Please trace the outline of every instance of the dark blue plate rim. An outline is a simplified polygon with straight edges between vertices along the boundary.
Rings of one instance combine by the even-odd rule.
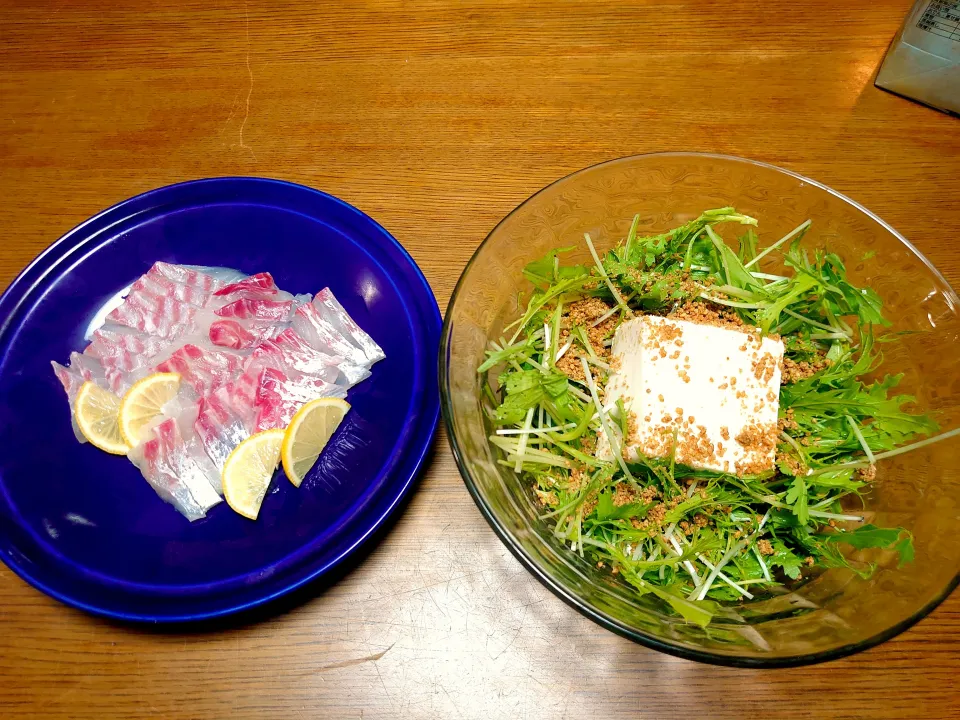
[[[414,303],[420,311],[429,310],[421,340],[430,345],[420,369],[424,376],[421,421],[396,450],[394,464],[407,466],[403,478],[383,511],[363,528],[353,541],[321,566],[305,571],[290,570],[290,580],[280,587],[240,603],[226,603],[211,610],[189,613],[156,614],[118,611],[106,606],[85,602],[48,584],[30,572],[9,553],[0,554],[0,560],[25,582],[66,605],[103,617],[131,623],[174,624],[191,623],[245,613],[277,601],[338,568],[387,523],[410,493],[431,449],[440,417],[440,401],[434,350],[439,346],[442,318],[438,303],[421,269],[406,249],[377,221],[356,207],[328,193],[295,182],[255,176],[224,176],[189,180],[154,188],[114,204],[72,228],[36,256],[13,280],[0,296],[0,339],[22,304],[62,258],[88,239],[86,232],[91,229],[96,233],[109,229],[114,215],[119,222],[144,213],[151,208],[163,205],[163,201],[129,214],[125,212],[128,208],[150,202],[156,197],[188,189],[235,182],[254,185],[274,185],[312,194],[326,202],[333,203],[371,225],[376,237],[399,254],[406,263],[396,268],[412,286]]]

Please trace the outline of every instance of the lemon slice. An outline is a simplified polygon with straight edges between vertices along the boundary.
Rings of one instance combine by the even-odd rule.
[[[75,400],[74,419],[83,436],[94,446],[108,453],[125,456],[130,449],[121,434],[118,422],[118,415],[121,398],[87,380],[81,387]]]
[[[338,398],[319,398],[305,404],[293,417],[286,431],[281,451],[281,458],[285,474],[294,486],[299,487],[306,474],[315,463],[329,440],[351,407],[346,401]]]
[[[279,461],[280,450],[284,437],[284,431],[280,429],[272,429],[255,434],[240,443],[231,453],[224,464],[222,475],[222,483],[225,499],[230,507],[238,513],[250,519],[256,519],[268,486]]]
[[[127,392],[120,403],[119,414],[119,428],[125,442],[132,447],[146,439],[147,431],[153,421],[162,414],[162,407],[177,395],[180,383],[180,375],[176,373],[154,373],[136,382]]]

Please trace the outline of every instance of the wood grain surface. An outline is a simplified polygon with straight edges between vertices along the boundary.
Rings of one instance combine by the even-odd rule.
[[[908,0],[765,2],[478,1],[282,2],[79,0],[31,3],[0,1],[0,289],[59,235],[97,211],[140,191],[191,178],[236,174],[278,177],[326,190],[367,211],[393,233],[420,264],[443,308],[468,257],[495,223],[528,195],[565,173],[616,156],[667,149],[714,151],[760,159],[809,175],[865,204],[911,239],[956,286],[960,280],[960,126],[958,120],[878,90],[872,84],[877,66],[910,5]],[[593,718],[936,718],[960,717],[960,595],[955,594],[927,618],[895,640],[849,659],[795,670],[747,671],[701,665],[659,654],[602,630],[566,606],[524,571],[489,528],[469,499],[442,434],[414,497],[380,544],[330,588],[317,587],[282,611],[255,623],[176,633],[123,627],[71,610],[38,592],[0,565],[0,718],[14,718]]]

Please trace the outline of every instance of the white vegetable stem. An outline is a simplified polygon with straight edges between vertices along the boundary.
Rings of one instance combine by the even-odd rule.
[[[771,581],[772,579],[767,566],[759,550],[755,544],[752,549],[759,563],[763,573],[764,577],[767,581]]]
[[[811,224],[811,220],[808,219],[803,223],[778,241],[759,254],[744,266],[747,270],[758,261],[777,248],[794,237],[801,232],[805,231]]]
[[[960,428],[954,429],[914,443],[889,451],[874,455],[874,462],[892,457],[930,445],[960,435]],[[841,469],[864,467],[872,463],[865,461],[852,461],[828,466],[820,469],[812,473],[812,475],[817,475]]]
[[[692,563],[688,560],[684,560],[682,563],[694,580],[695,586],[699,587],[701,583],[700,577]],[[670,543],[673,547],[679,556],[682,556],[683,552],[675,537],[670,537]]]
[[[738,554],[742,548],[759,535],[769,516],[770,510],[768,509],[761,520],[756,531],[747,538],[735,544],[723,557],[702,586],[700,592],[695,599],[699,600],[703,600],[706,596],[710,588],[724,566]]]
[[[850,415],[846,415],[846,418],[852,429],[868,460],[871,465],[875,463],[875,458],[859,427],[857,423]]]
[[[588,364],[585,358],[580,357],[581,363],[594,405],[597,409],[602,428],[606,436],[622,470],[633,486],[638,485],[629,470],[622,456],[620,445],[613,432],[610,428],[605,414]]]
[[[495,434],[502,436],[528,434],[534,432],[556,432],[571,429],[576,427],[576,423],[570,423],[560,426],[539,427],[536,431],[519,428],[507,429],[498,429]]]
[[[604,279],[614,298],[617,303],[627,314],[632,316],[631,312],[621,296],[609,278],[605,271],[598,255],[595,249],[589,234],[584,233],[585,241],[592,256],[599,272]]]
[[[828,325],[819,322],[795,312],[787,308],[785,308],[783,312],[788,315],[805,322],[832,333],[842,333],[843,337],[849,338],[850,334],[841,328]]]

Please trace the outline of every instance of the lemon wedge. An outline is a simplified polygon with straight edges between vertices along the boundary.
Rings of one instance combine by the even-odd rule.
[[[281,459],[285,474],[294,486],[299,487],[304,477],[317,460],[329,440],[351,407],[346,401],[338,398],[319,398],[305,404],[293,417],[285,433],[281,450]]]
[[[118,421],[120,398],[92,382],[88,381],[81,386],[75,401],[74,419],[83,436],[94,446],[108,453],[119,455],[126,455],[130,448],[122,436]]]
[[[133,447],[146,439],[148,429],[155,419],[162,414],[162,407],[177,395],[180,384],[180,375],[176,373],[154,373],[136,382],[127,392],[120,403],[119,414],[119,428],[125,443]]]
[[[230,507],[241,515],[250,519],[256,519],[268,486],[279,461],[280,451],[284,438],[284,430],[274,429],[256,433],[239,444],[231,453],[224,464],[222,475],[222,483],[225,499]]]

